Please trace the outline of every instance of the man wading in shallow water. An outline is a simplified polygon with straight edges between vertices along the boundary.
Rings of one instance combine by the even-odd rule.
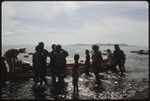
[[[37,51],[33,54],[33,64],[34,78],[34,82],[35,82],[34,86],[36,86],[40,80],[40,84],[42,87],[42,84],[45,78],[45,66],[44,68],[45,64],[44,66],[45,63],[44,58],[45,58],[43,53],[42,52],[42,48],[40,46],[36,46],[35,50]]]
[[[116,67],[118,64],[121,74],[122,75],[125,71],[125,66],[124,68],[125,60],[125,55],[123,51],[119,49],[121,48],[118,46],[120,45],[116,44],[114,46],[115,49],[113,53],[112,62],[113,62],[112,69],[114,69],[114,72],[118,74],[118,69],[117,71]]]
[[[55,65],[56,75],[58,77],[58,81],[59,83],[63,83],[64,81],[64,74],[66,71],[66,58],[68,55],[67,51],[65,55],[64,50],[61,49],[61,45],[58,45],[55,47],[56,51],[54,53],[55,64],[54,62]]]
[[[55,49],[56,45],[54,44],[52,44],[51,49],[52,47],[52,51],[50,53],[50,65],[49,65],[52,75],[52,83],[55,84],[56,82],[56,74],[55,61],[54,57]]]
[[[93,51],[92,56],[92,66],[94,70],[94,73],[96,78],[96,82],[99,84],[101,84],[100,79],[99,81],[100,77],[99,79],[99,73],[102,72],[102,66],[103,60],[101,51],[99,50],[99,46],[95,45],[92,46]]]
[[[49,52],[45,49],[44,48],[44,43],[43,42],[39,42],[38,46],[41,48],[42,52],[42,53],[44,57],[43,60],[44,58],[44,81],[46,85],[48,85],[47,80],[45,76],[46,76],[47,68],[47,57],[49,56]]]

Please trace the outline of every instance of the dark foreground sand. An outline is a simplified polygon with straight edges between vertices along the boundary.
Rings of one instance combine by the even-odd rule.
[[[51,77],[47,77],[47,78],[49,85],[45,87],[33,87],[33,78],[25,80],[21,79],[19,80],[15,79],[8,81],[6,86],[3,88],[2,93],[2,99],[18,99],[18,100],[22,99],[26,99],[49,100],[57,100],[76,99],[90,100],[95,99],[95,100],[106,99],[144,99],[148,98],[148,93],[149,95],[148,88],[148,84],[147,80],[145,81],[140,81],[139,79],[136,81],[132,81],[127,79],[127,76],[120,78],[110,74],[108,75],[102,74],[102,84],[99,88],[95,83],[95,78],[93,73],[91,73],[91,77],[87,77],[84,73],[80,75],[79,82],[79,96],[77,96],[73,94],[72,78],[69,74],[66,78],[65,81],[66,82],[64,86],[59,88],[58,85],[52,85],[51,82]]]
[[[149,88],[146,88],[140,92],[138,92],[133,96],[128,99],[149,99]]]

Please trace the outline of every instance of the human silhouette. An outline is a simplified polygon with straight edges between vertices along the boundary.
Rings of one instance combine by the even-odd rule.
[[[102,72],[102,66],[103,60],[101,51],[99,50],[99,46],[95,45],[92,46],[93,51],[92,56],[92,65],[94,70],[95,78],[96,76],[96,81],[98,84],[102,82],[98,79],[101,79],[99,77],[99,73]]]
[[[113,66],[112,61],[113,54],[110,49],[108,49],[106,50],[108,54],[107,57],[107,61],[106,65],[107,67],[107,71],[113,71],[111,72],[115,71],[117,70],[113,70],[117,68],[113,67],[112,69],[112,64]]]
[[[54,52],[55,54],[55,49],[56,45],[54,44],[51,45],[52,51],[50,53],[50,66],[52,74],[52,83],[55,83],[56,81],[56,74],[55,61]]]
[[[65,71],[66,67],[66,63],[65,56],[62,50],[61,49],[61,45],[56,45],[55,49],[57,50],[54,52],[55,64],[54,62],[55,66],[56,70],[55,68],[56,72],[55,70],[56,74],[57,78],[58,76],[58,81],[59,83],[63,83],[63,80],[64,76],[63,78]]]
[[[25,53],[25,48],[20,48],[22,49],[11,49],[7,50],[4,54],[4,58],[5,58],[7,63],[9,67],[9,71],[10,73],[15,71],[16,67],[16,63],[18,62],[18,58],[17,57],[19,53]]]
[[[107,49],[108,54],[107,58],[108,62],[110,62],[112,58],[113,54],[110,49]]]
[[[44,65],[44,81],[47,86],[48,84],[46,77],[46,73],[48,69],[47,62],[47,57],[49,56],[49,52],[45,49],[44,48],[44,43],[43,42],[39,42],[38,46],[40,47],[41,51],[42,54],[44,58],[43,57],[44,62],[43,67]]]
[[[122,75],[125,69],[123,69],[124,67],[123,68],[125,61],[125,55],[123,51],[121,50],[120,49],[119,45],[117,44],[114,45],[115,50],[114,50],[112,59],[113,63],[113,68],[115,68],[118,64],[120,71]],[[119,70],[115,71],[118,75],[118,71]]]
[[[60,44],[61,50],[60,52],[63,53],[65,62],[64,68],[65,66],[65,73],[67,70],[67,65],[66,64],[67,60],[66,62],[66,57],[69,55],[67,51],[62,48]]]
[[[89,76],[89,72],[90,64],[90,59],[89,50],[85,50],[86,57],[85,64],[85,73],[88,77]]]
[[[79,72],[78,73],[79,65],[78,61],[79,59],[79,54],[75,54],[74,57],[74,61],[75,61],[72,71],[73,82],[72,80],[73,84],[73,89],[74,91],[73,92],[78,94],[78,84]]]
[[[64,66],[63,64],[64,72],[62,78],[63,83],[64,81],[64,79],[66,75],[67,69],[66,61],[67,63],[66,58],[68,55],[69,55],[67,51],[61,48],[63,47],[60,45],[60,53],[62,53],[65,61]]]
[[[123,53],[122,64],[121,62],[122,66],[123,72],[126,72],[125,66],[126,56],[124,53],[123,51]]]
[[[35,73],[34,78],[35,84],[33,85],[37,85],[39,81],[40,83],[41,87],[42,85],[42,84],[45,78],[45,66],[44,68],[45,64],[44,58],[45,58],[42,52],[42,50],[43,52],[42,47],[38,46],[37,45],[35,49],[36,51],[33,55],[33,65],[34,75]]]

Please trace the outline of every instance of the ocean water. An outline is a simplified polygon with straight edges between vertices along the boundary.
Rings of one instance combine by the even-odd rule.
[[[73,58],[74,54],[78,54],[80,55],[80,59],[78,60],[85,60],[85,50],[88,49],[89,51],[93,51],[92,50],[91,46],[71,46],[67,45],[69,46],[62,46],[62,48],[66,50],[69,54],[69,56],[67,58],[67,63],[71,63],[73,62]],[[30,53],[34,53],[35,51],[35,46],[33,45],[21,45],[23,46],[15,45],[6,45],[4,46],[3,44],[2,49],[2,56],[3,56],[5,52],[9,49],[16,48],[26,48],[26,52]],[[124,52],[126,54],[126,58],[129,59],[135,56],[137,55],[130,52],[132,51],[135,50],[142,50],[140,49],[148,50],[148,47],[127,47],[123,46],[121,47],[120,47]],[[28,55],[27,53],[24,54],[20,54],[19,53],[18,58],[21,60],[29,62],[31,65],[32,63],[32,55],[29,55],[29,57],[27,58],[24,57],[24,55]],[[112,46],[100,46],[100,49],[102,53],[107,53],[103,50],[110,49],[111,49],[112,53],[114,51],[114,47]],[[45,46],[45,49],[49,51],[49,52],[51,51],[51,47],[49,46]],[[108,57],[103,55],[104,60],[106,58]],[[47,62],[51,61],[49,60],[51,59],[47,58]],[[91,53],[90,54],[91,56]]]
[[[84,75],[84,74],[79,77],[79,99],[122,99],[127,98],[127,99],[132,96],[137,92],[139,92],[148,87],[149,79],[149,55],[140,55],[135,53],[131,53],[131,51],[136,50],[142,50],[140,49],[148,50],[148,47],[122,47],[124,46],[120,47],[124,52],[126,55],[126,61],[125,66],[127,75],[123,78],[118,79],[114,80],[110,79],[109,81],[109,74],[107,77],[108,80],[102,80],[102,84],[105,90],[101,92],[97,91],[98,89],[96,88],[94,83],[95,77],[93,76],[87,79]],[[33,83],[33,79],[31,77],[29,80],[25,80],[19,81],[21,80],[15,80],[7,81],[7,85],[2,90],[2,98],[5,99],[43,99],[44,96],[44,99],[55,99],[55,98],[52,94],[51,85],[50,85],[46,88],[43,89],[43,91],[38,91],[33,89],[32,87]],[[78,54],[80,55],[80,60],[84,60],[85,56],[84,51],[87,49],[92,50],[90,46],[63,46],[61,47],[67,51],[68,51],[69,55],[67,58],[67,63],[72,63],[73,61],[73,55],[77,53]],[[63,99],[73,99],[72,93],[73,89],[72,82],[72,78],[73,77],[69,76],[64,80],[67,82],[67,85],[64,92],[60,94],[57,94],[57,98]],[[2,56],[6,50],[13,48],[20,48],[25,47],[27,52],[30,53],[30,52],[34,52],[34,47],[36,46],[30,46],[25,45],[27,46],[3,46],[2,49]],[[19,54],[18,58],[24,61],[28,61],[32,66],[32,55],[31,55],[27,58],[22,57],[26,54]],[[105,52],[103,51],[109,48],[109,49],[114,50],[114,46],[100,46],[100,51]],[[44,47],[49,51],[51,51],[51,47]],[[49,80],[49,84],[51,81],[51,77],[47,77],[47,78]],[[37,92],[41,92],[40,96],[39,94],[38,96]],[[104,59],[107,56],[103,56]],[[48,62],[50,61],[49,59]]]

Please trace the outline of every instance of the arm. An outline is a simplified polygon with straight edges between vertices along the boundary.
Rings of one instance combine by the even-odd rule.
[[[99,53],[101,62],[104,64],[104,61],[102,57],[102,53],[100,51]]]
[[[66,58],[69,54],[68,53],[68,52],[62,49],[63,52]]]

